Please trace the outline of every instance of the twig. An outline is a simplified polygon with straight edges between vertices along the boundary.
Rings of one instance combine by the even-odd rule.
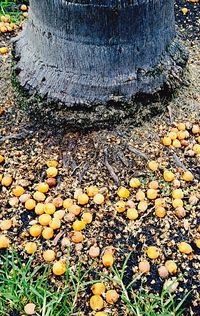
[[[129,150],[130,151],[136,155],[137,155],[144,159],[144,160],[148,160],[148,159],[147,155],[142,152],[139,150],[135,148],[130,145],[127,146],[127,147]]]
[[[72,160],[72,164],[73,170],[71,174],[71,176],[75,175],[76,172],[79,167],[80,169],[80,167],[83,163],[82,161],[78,166],[74,160]]]
[[[20,140],[24,139],[25,138],[29,135],[33,134],[35,132],[31,130],[29,131],[25,131],[27,130],[20,132],[22,133],[13,134],[6,136],[1,137],[0,139],[0,143],[2,143],[6,141],[7,140],[13,139]]]
[[[119,179],[115,172],[114,171],[111,165],[109,164],[108,159],[108,149],[106,148],[104,148],[104,159],[105,165],[109,172],[116,185],[119,185]]]
[[[82,170],[79,175],[79,182],[81,183],[83,178],[87,171],[89,166],[89,164],[90,163],[86,162],[83,168],[82,169]]]
[[[122,152],[117,152],[118,157],[119,157],[123,164],[127,167],[129,167],[129,163],[128,160],[127,160]]]

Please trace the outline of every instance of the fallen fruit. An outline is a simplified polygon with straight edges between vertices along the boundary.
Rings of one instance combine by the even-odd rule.
[[[83,234],[82,233],[78,231],[74,231],[72,237],[71,238],[74,243],[81,243],[83,240]]]
[[[86,189],[87,191],[87,193],[89,197],[94,197],[97,193],[98,195],[98,188],[95,186],[90,186]]]
[[[78,198],[78,204],[83,205],[87,204],[89,200],[89,198],[87,194],[83,193],[79,195]]]
[[[15,195],[17,197],[19,197],[25,193],[25,192],[24,188],[20,186],[15,186],[17,187],[13,188],[12,192],[14,196]]]
[[[37,244],[34,242],[27,242],[25,246],[25,250],[28,254],[32,254],[36,252],[37,248]]]
[[[28,303],[30,304],[26,304],[24,308],[24,312],[28,315],[34,315],[35,313],[35,309],[36,305],[32,303]]]
[[[37,191],[33,194],[33,198],[38,202],[43,202],[46,198],[45,194],[41,192]]]
[[[176,263],[172,260],[168,260],[165,262],[165,266],[170,274],[175,274],[177,271],[177,267]]]
[[[150,161],[148,164],[148,168],[152,171],[156,171],[158,168],[158,163],[155,161]]]
[[[43,257],[46,262],[51,262],[55,260],[55,255],[56,257],[55,252],[55,251],[49,249],[49,250],[44,251],[43,253]]]
[[[48,226],[50,223],[52,218],[51,217],[49,214],[42,214],[41,216],[40,214],[38,221],[39,219],[39,223],[43,226]]]
[[[160,218],[164,218],[166,215],[166,211],[164,207],[160,206],[158,207],[156,207],[155,212],[156,216]]]
[[[38,215],[42,215],[44,212],[44,204],[42,203],[38,203],[35,207],[35,213]]]
[[[169,273],[166,267],[164,266],[162,266],[158,268],[158,273],[160,277],[164,279],[167,278],[168,278],[169,274]]]
[[[61,223],[60,219],[56,218],[53,218],[49,225],[51,229],[52,228],[54,230],[59,229],[61,227]]]
[[[126,209],[126,203],[125,202],[120,200],[120,201],[117,202],[115,206],[115,207],[118,213],[119,212],[120,213],[125,211]]]
[[[129,208],[127,211],[127,216],[130,220],[134,220],[138,218],[139,214],[138,216],[138,211],[135,209]]]
[[[12,177],[8,175],[5,175],[2,179],[1,184],[3,185],[1,186],[6,186],[7,187],[11,185],[13,181]]]
[[[98,295],[102,295],[106,290],[105,285],[103,283],[97,282],[99,283],[95,283],[92,287],[91,289],[93,293],[93,294]]]
[[[139,266],[139,271],[142,273],[148,273],[150,270],[150,265],[148,261],[146,260],[144,260],[140,262],[138,268]]]
[[[35,223],[32,227],[31,225],[29,232],[31,236],[35,237],[39,237],[41,235],[42,231],[42,227],[40,225],[36,224]]]
[[[165,170],[163,175],[164,179],[166,182],[170,182],[174,180],[175,179],[175,175],[170,171],[169,170]]]
[[[58,276],[63,275],[66,271],[66,264],[62,261],[61,260],[56,262],[53,264],[53,273]]]
[[[47,214],[51,215],[55,213],[56,209],[55,205],[52,203],[47,203],[45,204],[44,205],[44,212]]]
[[[147,249],[147,254],[150,259],[157,259],[159,256],[160,255],[159,250],[157,247],[153,246],[149,246]]]
[[[86,212],[82,214],[82,221],[86,224],[90,224],[92,221],[92,214],[88,212]]]
[[[189,171],[185,171],[182,176],[182,179],[189,182],[190,180],[191,182],[194,178],[193,174]]]
[[[3,230],[9,230],[12,226],[12,220],[8,219],[9,220],[2,220],[0,223],[0,229]]]
[[[100,248],[96,246],[91,246],[89,250],[89,254],[91,258],[95,258],[99,256],[100,254]]]
[[[9,247],[10,243],[10,239],[4,235],[0,235],[0,249],[7,248]]]
[[[178,248],[180,252],[186,254],[190,254],[193,250],[191,246],[187,243],[185,242],[181,242],[180,244],[179,242]]]
[[[37,191],[41,192],[42,193],[47,193],[49,191],[49,187],[48,183],[42,182],[43,183],[39,183],[37,187]]]
[[[176,189],[172,191],[172,197],[175,199],[183,199],[184,195],[182,190],[180,189]]]
[[[130,187],[135,188],[139,188],[141,184],[140,180],[136,178],[132,178],[129,183]]]
[[[54,234],[54,232],[52,228],[50,227],[45,227],[42,232],[42,235],[44,239],[48,240],[52,238]]]
[[[33,210],[35,208],[36,204],[35,200],[32,199],[28,199],[25,203],[25,208],[28,210]]]
[[[157,190],[153,189],[148,189],[147,191],[147,195],[148,199],[156,199],[157,197],[157,193],[158,195]]]
[[[85,222],[81,220],[76,220],[73,224],[72,226],[75,232],[76,231],[80,231],[84,229],[85,229]]]
[[[55,178],[57,176],[58,172],[57,168],[53,167],[49,167],[46,171],[48,179],[49,178]]]
[[[113,253],[105,253],[102,257],[102,261],[104,266],[107,267],[108,267],[112,266],[114,262],[114,258],[112,254]]]
[[[64,200],[63,202],[63,206],[66,210],[67,209],[73,205],[73,200],[70,198],[68,198]]]
[[[0,50],[0,54],[3,54],[1,55],[6,54],[10,51],[9,50],[7,47],[1,47]],[[4,30],[3,29],[2,27],[1,30],[2,34]],[[6,31],[7,31],[6,27],[5,30]]]
[[[104,201],[104,196],[101,194],[99,193],[95,195],[93,199],[94,203],[98,204],[102,204]]]
[[[121,198],[125,198],[125,199],[129,198],[130,194],[130,192],[127,188],[123,187],[120,187],[117,191],[118,196]]]
[[[106,302],[110,304],[116,303],[119,298],[119,294],[114,290],[108,290],[106,293]]]
[[[91,309],[95,311],[99,311],[99,310],[103,309],[104,303],[102,297],[99,295],[93,295],[90,299],[90,305]]]

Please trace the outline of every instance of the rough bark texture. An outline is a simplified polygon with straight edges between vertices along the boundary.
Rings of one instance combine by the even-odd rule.
[[[72,1],[60,0],[32,0],[30,5],[29,18],[24,30],[16,41],[15,52],[18,61],[17,66],[19,81],[31,94],[35,91],[40,95],[52,101],[60,101],[68,107],[79,106],[88,107],[105,104],[109,105],[112,101],[128,103],[139,93],[152,94],[166,86],[172,89],[181,76],[187,60],[187,55],[175,36],[174,5],[173,0],[79,0]]]

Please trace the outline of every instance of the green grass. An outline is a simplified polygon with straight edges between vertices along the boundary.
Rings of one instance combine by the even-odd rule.
[[[134,278],[132,280],[126,287],[124,281],[124,276],[126,272],[127,263],[131,255],[131,252],[126,258],[121,269],[120,270],[115,267],[113,267],[114,278],[111,278],[105,275],[105,276],[112,281],[117,282],[121,289],[122,293],[121,297],[128,309],[130,313],[130,315],[139,316],[181,316],[184,310],[185,310],[182,306],[184,302],[190,293],[188,293],[177,305],[175,302],[175,293],[174,295],[170,293],[170,289],[173,284],[165,290],[163,290],[160,296],[158,295],[146,294],[144,289],[141,288],[137,293],[133,291],[132,286],[140,276],[139,274]]]
[[[86,287],[91,285],[103,278],[107,278],[112,282],[117,282],[121,290],[121,299],[129,310],[130,315],[139,316],[181,316],[184,309],[182,307],[187,294],[179,304],[175,304],[175,295],[172,295],[168,289],[162,292],[160,296],[146,294],[142,288],[136,294],[132,289],[133,284],[140,275],[133,279],[128,286],[125,286],[123,279],[126,272],[127,264],[131,254],[128,255],[121,269],[113,268],[114,277],[112,278],[107,275],[99,275],[99,280],[88,281],[90,272],[90,269],[85,272],[80,263],[76,271],[71,271],[69,262],[66,263],[66,272],[63,284],[58,287],[51,280],[52,276],[51,265],[45,264],[38,267],[34,267],[34,257],[30,257],[25,265],[15,251],[11,253],[7,252],[6,255],[1,257],[0,264],[0,316],[9,316],[10,312],[14,310],[23,313],[25,304],[32,302],[36,305],[37,316],[66,316],[79,315],[78,305],[79,295],[85,296]],[[58,284],[60,283],[58,277]]]
[[[11,21],[12,22],[17,24],[21,22],[23,18],[22,17],[22,12],[20,9],[20,5],[23,4],[28,4],[29,2],[28,0],[18,1],[20,0],[15,0],[11,1],[7,0],[1,0],[0,3],[0,16],[3,15],[10,15]]]
[[[69,266],[69,262],[65,264],[67,265],[64,285],[59,287],[55,286],[51,281],[52,274],[50,265],[45,264],[41,266],[33,268],[34,264],[34,259],[32,256],[25,265],[17,255],[14,251],[12,254],[7,253],[1,260],[0,267],[0,316],[8,316],[12,310],[23,312],[25,304],[32,302],[37,306],[37,311],[36,315],[41,316],[64,316],[71,315],[76,311],[77,305],[78,295],[85,291],[86,286],[95,282],[93,281],[87,281],[87,278],[89,271],[85,272],[79,264],[77,271],[72,272]],[[99,280],[95,280],[96,283]]]

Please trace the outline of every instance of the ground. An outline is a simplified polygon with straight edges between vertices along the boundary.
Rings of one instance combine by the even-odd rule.
[[[142,286],[143,292],[156,295],[160,294],[166,281],[159,276],[158,268],[164,265],[167,260],[173,260],[177,266],[177,273],[169,275],[168,280],[177,281],[175,292],[175,301],[178,302],[188,293],[183,305],[185,309],[182,315],[198,315],[199,307],[200,254],[199,245],[200,234],[199,230],[200,168],[200,155],[194,149],[199,143],[200,132],[194,133],[194,126],[200,127],[200,109],[199,78],[200,72],[198,40],[198,2],[176,1],[176,10],[177,28],[184,43],[188,48],[190,55],[183,85],[171,97],[162,102],[163,111],[138,126],[134,126],[134,118],[130,118],[106,129],[74,132],[56,128],[46,119],[45,124],[37,121],[32,110],[27,109],[26,103],[19,102],[19,93],[11,83],[12,54],[0,56],[0,67],[1,71],[0,82],[1,90],[0,97],[1,115],[0,119],[1,129],[1,154],[5,159],[0,168],[1,175],[10,174],[14,182],[9,186],[2,185],[0,198],[1,206],[0,220],[12,219],[12,228],[2,233],[8,236],[23,262],[27,262],[29,256],[24,249],[27,242],[32,241],[37,243],[37,250],[34,255],[34,267],[44,264],[42,254],[45,249],[53,249],[56,253],[56,259],[69,260],[72,271],[77,271],[78,262],[82,263],[82,269],[87,271],[91,267],[86,278],[88,282],[101,278],[108,289],[115,289],[121,298],[113,305],[105,303],[105,311],[111,315],[127,315],[132,314],[123,300],[124,290],[114,276],[112,269],[104,266],[101,259],[106,249],[112,254],[115,260],[115,267],[120,270],[127,255],[129,256],[123,282],[127,286],[137,275],[137,279],[130,288],[135,294]],[[91,197],[86,205],[81,206],[81,213],[76,217],[80,220],[83,213],[87,211],[94,217],[82,232],[85,238],[81,244],[72,242],[73,230],[72,226],[74,219],[69,216],[70,212],[66,210],[59,230],[55,230],[53,238],[46,240],[42,238],[33,238],[29,233],[30,226],[38,222],[38,215],[33,211],[27,211],[24,204],[17,198],[13,199],[13,188],[20,184],[31,197],[36,189],[37,184],[47,180],[47,161],[58,161],[56,185],[49,190],[45,198],[51,203],[55,197],[72,199],[74,204],[79,204],[73,194],[79,187],[86,193],[89,186],[95,185],[104,197],[104,202],[98,206]],[[169,132],[178,127],[178,123],[185,123],[188,133],[180,148],[163,145],[162,140]],[[95,315],[89,304],[92,295],[91,285],[87,285],[84,291],[79,293],[72,313],[81,312],[81,315]],[[162,218],[155,215],[155,201],[146,196],[151,181],[156,181],[158,185],[158,197],[162,197],[165,201],[166,216]],[[172,191],[179,185],[185,195],[182,199],[186,214],[181,218],[177,214],[177,209],[173,206]],[[140,180],[147,204],[147,209],[140,209],[136,194],[138,190],[130,187],[130,180],[133,176]],[[129,190],[131,197],[121,198],[125,203],[126,212],[117,212],[116,204],[120,199],[117,189],[122,186]],[[150,264],[150,272],[140,275],[138,265],[141,260],[147,260]],[[157,246],[161,255],[156,259],[149,258],[147,252],[148,246]],[[52,275],[52,262],[50,268],[50,282],[62,287],[65,278]],[[139,217],[134,220],[127,219],[127,211],[129,207],[138,209]],[[192,247],[192,252],[185,254],[179,251],[179,243],[185,241]],[[163,179],[165,169],[172,171],[178,181],[167,182]],[[100,255],[95,259],[90,257],[89,250],[93,245],[100,247]],[[0,35],[0,45],[11,47],[9,35]],[[189,170],[195,178],[191,182],[181,179],[185,170]],[[149,161],[157,161],[158,169],[152,172],[148,165]],[[181,10],[184,6],[190,9],[189,13],[184,16]],[[14,315],[14,308],[13,313],[5,311],[1,315]],[[6,255],[6,250],[1,250],[1,257]],[[25,297],[22,306],[30,302]],[[155,308],[154,313],[145,315],[158,315]],[[3,257],[0,265],[4,265]],[[61,205],[57,209],[64,209]],[[176,137],[179,131],[175,130]]]

